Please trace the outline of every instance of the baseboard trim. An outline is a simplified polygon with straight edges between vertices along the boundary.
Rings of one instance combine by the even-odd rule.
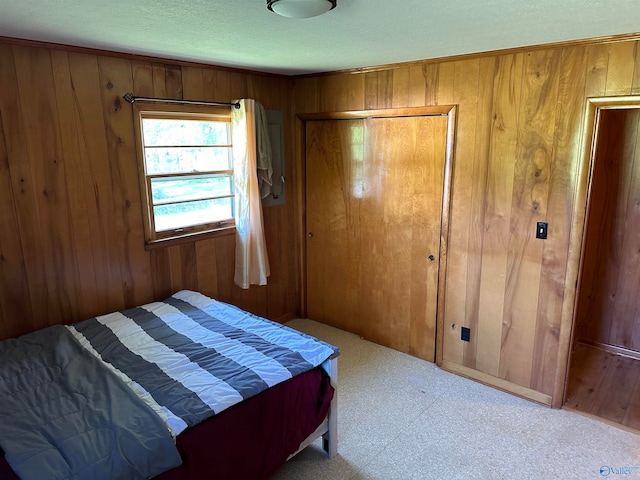
[[[445,360],[443,360],[440,367],[449,372],[460,375],[506,392],[547,406],[551,406],[552,398],[551,396],[513,383],[473,369]]]
[[[577,344],[581,344],[592,347],[614,354],[620,355],[631,358],[635,359],[640,360],[640,352],[628,349],[623,347],[607,344],[581,339],[576,342]]]
[[[274,319],[272,321],[283,324],[298,317],[295,312],[290,312]]]

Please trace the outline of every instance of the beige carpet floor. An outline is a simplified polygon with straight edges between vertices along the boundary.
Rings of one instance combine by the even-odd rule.
[[[357,336],[307,319],[295,319],[287,325],[338,346],[342,352],[339,358],[338,428],[339,434],[338,455],[329,461],[318,441],[295,457],[273,476],[273,480],[374,480],[480,479],[484,480],[517,479],[594,479],[601,478],[640,479],[640,435],[604,423],[567,410],[551,409],[441,370],[435,365],[361,339]]]

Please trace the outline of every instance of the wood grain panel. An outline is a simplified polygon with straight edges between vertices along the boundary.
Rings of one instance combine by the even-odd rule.
[[[18,94],[18,80],[15,65],[13,48],[3,44],[0,48],[0,80],[4,88],[0,90],[0,108],[2,112],[5,145],[8,158],[13,198],[13,203],[3,203],[2,208],[13,208],[17,215],[18,225],[17,231],[22,249],[22,260],[28,278],[31,315],[28,315],[29,304],[7,316],[5,320],[17,324],[6,326],[5,330],[23,333],[45,325],[44,319],[47,314],[44,292],[45,284],[45,271],[38,254],[39,246],[39,239],[43,238],[40,232],[35,199],[35,187],[30,172],[30,159],[27,149],[24,122]],[[11,273],[4,270],[4,275],[11,279]],[[24,318],[21,321],[10,320],[13,318]]]
[[[530,386],[533,364],[533,344],[530,339],[535,338],[537,326],[537,313],[538,299],[536,294],[542,281],[541,275],[543,242],[534,238],[531,232],[536,232],[536,222],[546,220],[546,209],[548,201],[558,85],[558,76],[551,74],[558,71],[560,58],[551,51],[527,54],[524,66],[520,117],[522,124],[518,134],[518,144],[514,180],[508,253],[505,310],[503,321],[500,377],[521,385]],[[531,358],[531,362],[522,361],[515,367],[510,359],[518,356]]]
[[[440,64],[428,64],[421,67],[421,76],[423,77],[418,79],[421,81],[424,93],[424,105],[438,105],[437,91],[439,83],[438,78]]]
[[[233,276],[229,280],[229,293],[230,297],[229,302],[237,305],[242,303],[243,297],[243,293],[241,289],[237,286],[233,280]],[[227,237],[225,244],[226,251],[226,255],[228,259],[235,259],[235,242],[230,241],[230,237]],[[235,271],[235,261],[230,264],[230,271],[233,272]]]
[[[153,76],[153,81],[154,97],[163,98],[168,98],[166,90],[166,76],[165,65],[155,64],[152,66]]]
[[[95,265],[93,259],[93,251],[89,216],[93,214],[86,205],[81,173],[76,175],[70,174],[66,176],[69,199],[69,210],[73,227],[74,252],[77,259],[79,274],[79,284],[78,313],[80,317],[91,316],[91,312],[96,309],[100,311],[100,296],[98,290]],[[77,127],[77,110],[68,53],[59,51],[52,51],[51,55],[61,139],[64,157],[70,170],[79,173],[83,171],[81,148]]]
[[[108,146],[108,155],[114,199],[115,223],[112,227],[116,229],[120,260],[120,269],[125,305],[140,305],[153,299],[149,256],[141,247],[144,243],[144,234],[139,227],[142,223],[142,208],[136,156],[136,147],[133,123],[130,107],[125,105],[121,92],[134,91],[131,62],[119,59],[103,57],[98,60],[100,76],[102,100]]]
[[[152,63],[146,62],[141,62],[133,61],[132,66],[133,84],[135,88],[135,95],[142,96],[155,97],[154,89],[153,68]]]
[[[246,76],[236,72],[218,72],[218,76],[224,76],[228,82],[229,90],[229,95],[231,99],[239,99],[249,95],[248,80]]]
[[[456,76],[456,68],[459,64],[459,62],[444,62],[438,65],[438,78],[436,92],[436,101],[438,105],[449,105],[454,103],[454,92]]]
[[[487,93],[486,69],[480,65],[480,60],[472,62],[456,62],[455,75],[455,94],[460,114],[458,118],[459,129],[456,144],[453,184],[453,189],[458,192],[464,192],[456,203],[451,206],[449,247],[456,251],[468,251],[477,253],[470,255],[457,255],[448,257],[447,270],[449,277],[453,279],[450,288],[466,291],[469,276],[475,286],[476,276],[480,274],[480,255],[483,229],[482,218],[478,218],[474,204],[479,201],[484,204],[484,198],[477,198],[484,190],[478,187],[478,182],[484,183],[486,175],[485,161],[476,162],[477,152],[486,153],[481,137],[476,135],[475,124],[482,115],[482,108],[490,108],[492,97],[492,89]],[[451,297],[443,299],[447,302],[445,309],[449,315],[449,322],[445,325],[444,340],[449,358],[470,367],[475,367],[478,302],[478,296],[471,294],[465,302],[450,302]],[[462,326],[470,327],[474,341],[467,344],[460,342],[460,330]],[[493,65],[491,61],[490,74],[493,79]],[[474,84],[475,88],[468,86]]]
[[[217,270],[217,279],[219,299],[228,303],[232,301],[231,296],[231,286],[233,283],[235,264],[235,251],[232,252],[232,255],[229,254],[229,244],[231,240],[235,241],[235,235],[229,236],[218,237],[214,239]]]
[[[197,283],[199,291],[206,295],[214,298],[218,298],[218,281],[217,276],[211,273],[217,271],[217,261],[215,253],[216,248],[214,238],[209,240],[199,241],[195,243],[196,251]]]
[[[199,99],[203,99],[204,95],[203,73],[201,68],[191,67],[182,67],[182,85],[184,98],[197,100]]]
[[[640,94],[640,41],[636,41],[634,44],[635,51],[634,60],[634,72],[632,84],[631,89],[631,94],[636,95]]]
[[[587,97],[594,96],[603,96],[606,90],[607,70],[609,62],[609,50],[608,45],[597,44],[589,46],[586,53],[588,59],[588,63],[586,79],[585,94]]]
[[[493,74],[493,103],[491,115],[492,121],[490,129],[490,146],[487,161],[486,185],[479,187],[484,189],[484,206],[479,204],[476,208],[484,208],[484,229],[482,246],[480,283],[476,285],[479,293],[479,301],[476,368],[485,373],[500,377],[500,366],[504,358],[502,353],[503,325],[506,321],[506,300],[508,253],[513,203],[515,164],[518,129],[518,120],[522,81],[523,55],[501,57],[497,59]]]
[[[36,215],[43,241],[39,240],[38,248],[46,280],[44,294],[46,312],[54,318],[69,318],[76,321],[79,286],[77,261],[73,254],[74,247],[69,210],[69,200],[65,177],[67,168],[62,151],[50,52],[40,49],[16,47],[14,53],[16,73],[19,78],[18,87],[25,137],[31,168],[29,174],[34,186]]]
[[[541,279],[538,296],[538,311],[539,318],[536,330],[531,387],[552,396],[560,381],[559,376],[564,381],[565,369],[557,366],[561,363],[559,351],[563,344],[565,349],[569,343],[569,329],[566,328],[564,338],[560,338],[565,283],[571,234],[571,222],[565,213],[573,208],[573,198],[567,198],[566,192],[576,189],[576,181],[581,153],[579,132],[583,129],[575,129],[574,125],[581,125],[584,106],[580,97],[574,93],[584,90],[587,60],[583,47],[575,47],[564,50],[560,62],[558,80],[558,99],[556,103],[556,118],[553,134],[554,138],[553,153],[551,160],[546,220],[553,228],[553,234],[543,243],[543,251]],[[556,397],[561,397],[563,393],[558,393]],[[573,159],[569,163],[564,159]]]
[[[5,131],[1,115],[0,117],[0,205],[10,206],[0,210],[0,257],[0,275],[4,282],[4,288],[0,289],[0,338],[15,336],[23,333],[22,326],[14,322],[4,321],[5,316],[8,320],[20,312],[26,305],[26,311],[30,314],[29,288],[20,239],[18,220],[12,204],[12,198],[13,194],[8,159],[8,152],[5,140]]]
[[[196,255],[196,249],[195,242],[190,242],[188,243],[184,243],[180,245],[180,256],[182,271],[181,289],[198,290],[197,272]]]
[[[451,206],[451,226],[450,247],[457,251],[474,252],[463,256],[449,256],[447,271],[451,279],[457,279],[458,285],[450,288],[459,288],[464,292],[471,286],[477,285],[481,275],[481,256],[484,226],[484,208],[475,208],[485,202],[483,185],[486,181],[487,170],[484,159],[489,147],[485,136],[481,135],[482,127],[477,132],[475,127],[484,116],[489,114],[493,98],[492,82],[494,67],[494,62],[477,61],[479,62],[457,62],[455,98],[460,100],[460,110],[465,113],[459,119],[460,130],[456,138],[457,159],[456,166],[458,174],[454,178],[456,191],[467,193],[457,203]],[[472,368],[476,367],[479,302],[479,291],[473,289],[468,292],[467,301],[462,305],[450,301],[460,312],[451,316],[451,325],[470,327],[472,341],[466,344],[459,341],[459,328],[451,328],[450,342],[448,346],[454,354],[449,357],[458,357],[465,366]],[[455,274],[456,268],[460,268],[460,274]]]
[[[393,93],[393,84],[394,76],[392,71],[370,72],[364,76],[365,86],[365,109],[380,109],[392,107]]]
[[[174,292],[171,281],[171,269],[168,249],[155,249],[150,252],[150,260],[152,268],[152,278],[151,280],[155,299],[163,299],[168,297]]]
[[[424,106],[430,103],[425,102],[426,94],[426,87],[427,87],[423,73],[423,66],[413,66],[409,68],[409,89],[407,93],[408,99],[408,106]]]
[[[266,306],[268,312],[278,312],[279,317],[288,312],[285,305],[290,304],[295,305],[298,297],[296,289],[290,286],[297,285],[297,280],[295,275],[298,256],[296,250],[294,239],[281,231],[275,231],[267,245],[271,273],[266,293]],[[292,209],[282,206],[264,208],[264,221],[266,225],[280,225],[287,227],[282,229],[290,232],[294,231]],[[294,194],[291,190],[288,194],[289,202],[293,203]],[[286,179],[292,179],[293,175],[286,174]]]
[[[181,67],[176,65],[167,64],[165,67],[164,78],[166,93],[169,98],[180,99],[184,98],[183,94],[182,71]]]
[[[113,228],[116,223],[114,206],[113,179],[109,159],[109,150],[104,117],[98,62],[96,57],[82,54],[69,54],[69,64],[75,116],[73,123],[80,156],[78,165],[73,165],[68,178],[80,183],[84,199],[82,204],[86,210],[89,225],[93,262],[97,285],[98,301],[92,312],[86,312],[83,318],[107,311],[115,305],[124,305],[120,264],[120,256],[118,232]],[[87,262],[89,258],[83,258],[79,262]],[[74,188],[80,188],[77,184]]]
[[[295,80],[297,88],[294,92],[294,111],[299,114],[304,113],[321,111],[319,104],[319,89],[317,86],[319,82],[319,78],[310,78],[306,79]],[[294,138],[298,139],[298,135]]]
[[[210,82],[216,82],[208,84],[213,87],[210,91],[208,88],[207,94],[210,95],[216,93],[218,96],[217,100],[222,99],[228,99],[232,100],[234,99],[231,94],[231,80],[229,72],[220,71],[216,71],[211,74],[214,75],[215,80],[212,79]]]
[[[405,67],[403,68],[398,68],[391,71],[393,85],[390,99],[392,103],[389,107],[397,108],[404,107],[409,107],[410,105],[409,95],[410,91],[409,85],[410,85],[410,67]]]
[[[364,96],[365,88],[364,75],[358,75],[347,76],[341,75],[332,75],[330,76],[322,77],[317,81],[321,85],[319,89],[319,111],[324,112],[338,111],[361,110],[364,108],[365,100]]]
[[[618,61],[608,63],[607,68],[606,87],[605,92],[607,96],[620,95],[630,95],[634,73],[635,49],[636,47],[635,42],[620,42],[614,43],[608,45],[609,51],[609,58],[614,58]]]

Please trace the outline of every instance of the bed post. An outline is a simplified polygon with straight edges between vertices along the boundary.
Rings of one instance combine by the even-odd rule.
[[[337,453],[338,440],[337,429],[337,412],[338,404],[337,400],[338,392],[338,356],[336,355],[330,358],[323,363],[322,366],[330,378],[330,383],[334,390],[334,395],[331,402],[328,414],[328,431],[322,435],[323,439],[323,448],[327,453],[329,458],[333,458]]]

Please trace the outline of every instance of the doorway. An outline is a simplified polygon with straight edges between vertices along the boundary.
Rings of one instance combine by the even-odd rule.
[[[355,333],[369,340],[433,362],[435,358],[436,326],[438,315],[438,295],[446,258],[442,253],[448,225],[449,176],[453,107],[448,107],[444,115],[441,109],[416,109],[410,116],[405,108],[400,115],[393,111],[361,112],[361,118],[352,113],[340,118],[307,118],[305,124],[305,244],[306,313],[309,318]]]
[[[579,281],[574,318],[573,339],[565,393],[564,406],[628,428],[640,430],[640,182],[640,181],[640,99],[596,99],[591,151],[591,171],[583,240]]]

